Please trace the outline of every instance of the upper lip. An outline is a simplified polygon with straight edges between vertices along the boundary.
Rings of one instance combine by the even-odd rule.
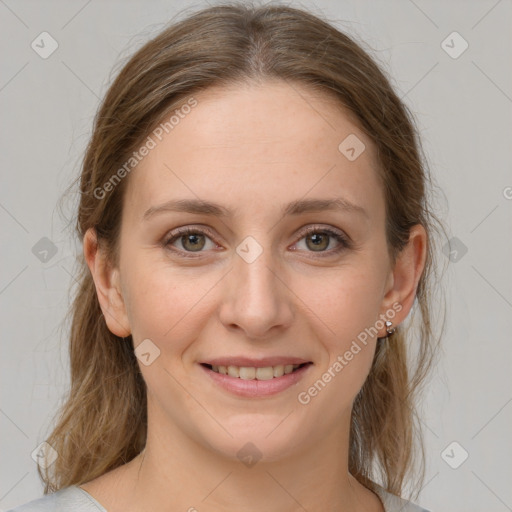
[[[234,357],[218,357],[206,360],[200,363],[217,366],[226,366],[249,367],[261,368],[266,367],[282,365],[299,364],[297,365],[312,362],[301,358],[288,356],[280,356],[260,358],[252,358],[241,356]]]

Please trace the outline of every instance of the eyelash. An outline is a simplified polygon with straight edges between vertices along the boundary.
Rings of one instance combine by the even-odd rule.
[[[189,258],[197,258],[203,251],[194,252],[190,251],[184,251],[171,248],[171,244],[178,239],[186,235],[195,234],[206,235],[210,238],[214,238],[213,234],[208,229],[200,228],[185,227],[183,228],[179,228],[170,234],[170,236],[165,238],[162,245],[176,254],[180,257]],[[351,243],[348,238],[337,231],[329,228],[321,228],[316,226],[312,226],[305,229],[296,243],[311,234],[316,233],[325,234],[335,239],[339,244],[338,248],[325,251],[319,251],[317,254],[321,257],[327,257],[337,254],[346,249],[351,249]],[[315,251],[309,251],[307,252],[315,253]]]

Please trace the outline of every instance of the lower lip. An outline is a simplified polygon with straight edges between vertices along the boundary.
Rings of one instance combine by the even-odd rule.
[[[302,378],[312,364],[310,363],[299,368],[292,373],[266,380],[246,380],[218,373],[202,365],[199,366],[208,374],[211,379],[227,391],[239,396],[257,398],[271,396],[283,391],[295,384]]]

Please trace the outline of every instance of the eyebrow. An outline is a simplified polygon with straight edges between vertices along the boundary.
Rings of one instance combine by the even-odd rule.
[[[150,207],[144,214],[142,218],[143,221],[148,220],[157,214],[167,212],[182,212],[196,214],[210,215],[220,217],[231,218],[238,213],[238,209],[231,210],[217,203],[199,199],[181,199],[177,200],[171,200],[159,205]],[[283,216],[326,211],[341,211],[351,213],[355,213],[369,218],[368,214],[364,208],[349,201],[343,198],[337,198],[333,199],[302,199],[294,201],[284,206],[281,210],[281,215]]]

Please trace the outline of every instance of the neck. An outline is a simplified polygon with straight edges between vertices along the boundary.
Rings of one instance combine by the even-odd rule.
[[[247,465],[239,460],[227,457],[198,442],[188,435],[178,430],[148,428],[146,449],[127,465],[122,473],[122,495],[126,501],[125,510],[179,510],[209,512],[218,512],[276,510],[283,512],[309,511],[364,512],[381,512],[383,508],[377,496],[356,481],[348,472],[348,455],[349,425],[347,420],[345,427],[306,446],[297,447],[289,455],[273,460],[262,459],[251,465],[247,459]]]

